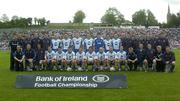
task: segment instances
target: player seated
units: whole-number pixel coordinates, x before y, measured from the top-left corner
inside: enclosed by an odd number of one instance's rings
[[[166,69],[166,72],[174,72],[175,68],[175,56],[174,51],[173,53],[168,45],[166,48],[166,51],[164,55],[165,62],[166,66],[165,65]]]
[[[123,46],[120,46],[120,51],[116,53],[116,58],[115,56],[116,60],[115,61],[116,69],[117,67],[120,72],[122,69],[122,65],[126,65],[125,66],[124,70],[127,71],[129,70],[129,68],[127,64],[127,55],[126,50],[125,52]]]
[[[36,56],[35,51],[32,49],[30,44],[27,44],[25,52],[24,51],[25,57],[25,67],[27,71],[31,71],[36,68],[34,68],[34,63]]]
[[[37,50],[34,52],[36,52],[35,65],[36,70],[43,70],[44,68],[45,59],[44,56],[45,58],[45,53],[43,49],[41,48],[41,44],[37,44]]]
[[[137,55],[135,53],[133,48],[131,46],[128,50],[127,59],[127,63],[130,71],[135,70],[136,72],[137,68]]]
[[[63,52],[61,47],[58,47],[58,51],[56,53],[56,62],[57,62],[56,66],[58,70],[65,70],[66,69],[65,65],[66,61],[65,58],[66,60],[66,56],[64,52]]]
[[[51,46],[48,46],[48,49],[45,53],[45,61],[46,69],[49,70],[57,70],[56,65],[55,67],[56,63],[56,55],[54,51],[52,50]]]
[[[105,48],[101,47],[99,49],[99,53],[98,51],[95,57],[95,66],[93,71],[97,71],[102,70],[100,71],[105,70],[106,70],[106,67],[104,67],[108,65],[107,57],[105,60],[106,54],[104,51],[104,49]]]
[[[83,47],[80,47],[78,52],[76,53],[76,57],[77,65],[79,66],[78,69],[79,71],[86,70],[87,72],[87,61],[85,52],[83,51]]]
[[[13,54],[14,59],[14,63],[15,71],[23,71],[24,69],[24,65],[23,64],[25,56],[21,48],[21,46],[17,45],[16,50]]]
[[[115,71],[114,64],[115,66],[115,60],[116,52],[113,51],[113,47],[111,46],[109,46],[109,51],[106,53],[107,59],[104,60],[107,61],[107,65],[109,70],[111,71]]]
[[[153,61],[153,67],[157,69],[155,70],[158,72],[164,72],[165,68],[163,60],[163,56],[162,47],[161,46],[157,46],[156,48],[155,59]]]
[[[146,57],[145,51],[143,47],[143,44],[141,43],[140,42],[139,47],[136,52],[137,57],[138,61],[137,59],[138,65],[138,70],[143,71],[141,70],[145,70],[145,65],[143,64],[147,63],[145,59]]]
[[[77,67],[75,66],[77,66],[75,53],[72,51],[72,47],[69,47],[67,52],[66,53],[66,61],[65,66],[67,67],[67,71],[77,70]]]
[[[151,44],[148,44],[147,47],[146,53],[146,57],[144,61],[144,66],[145,72],[148,71],[153,71],[154,69],[152,66],[154,58],[155,50],[154,52],[154,48],[153,50]]]
[[[93,51],[93,47],[91,46],[90,46],[87,53],[86,52],[87,61],[87,65],[90,66],[91,66],[91,70],[93,70],[94,66],[94,61],[95,63],[94,58],[96,55],[97,54]]]

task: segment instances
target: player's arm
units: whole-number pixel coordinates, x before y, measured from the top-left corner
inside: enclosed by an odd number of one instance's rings
[[[16,51],[13,55],[14,59],[19,62],[21,61],[16,57]]]

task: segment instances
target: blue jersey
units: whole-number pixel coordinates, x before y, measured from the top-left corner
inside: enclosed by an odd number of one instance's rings
[[[95,45],[95,52],[98,52],[100,47],[103,47],[104,49],[105,44],[103,39],[99,38],[95,39],[94,45],[95,43],[94,47]]]

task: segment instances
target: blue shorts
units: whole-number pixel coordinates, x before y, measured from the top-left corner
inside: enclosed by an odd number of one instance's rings
[[[117,49],[112,50],[115,52],[119,52],[121,50]]]

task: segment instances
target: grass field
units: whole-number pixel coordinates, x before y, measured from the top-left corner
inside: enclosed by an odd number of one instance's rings
[[[175,50],[176,56],[176,72],[174,73],[164,73],[146,72],[148,73],[142,72],[112,72],[110,73],[123,74],[127,75],[127,79],[129,88],[127,89],[16,89],[15,86],[16,75],[21,74],[52,74],[73,73],[71,72],[63,72],[51,71],[53,72],[48,71],[44,72],[45,71],[35,72],[11,72],[9,69],[9,52],[0,52],[0,101],[180,101],[180,68],[179,70],[180,64],[180,50]],[[79,72],[72,72],[75,73],[81,73]],[[87,72],[90,73],[92,72]]]

